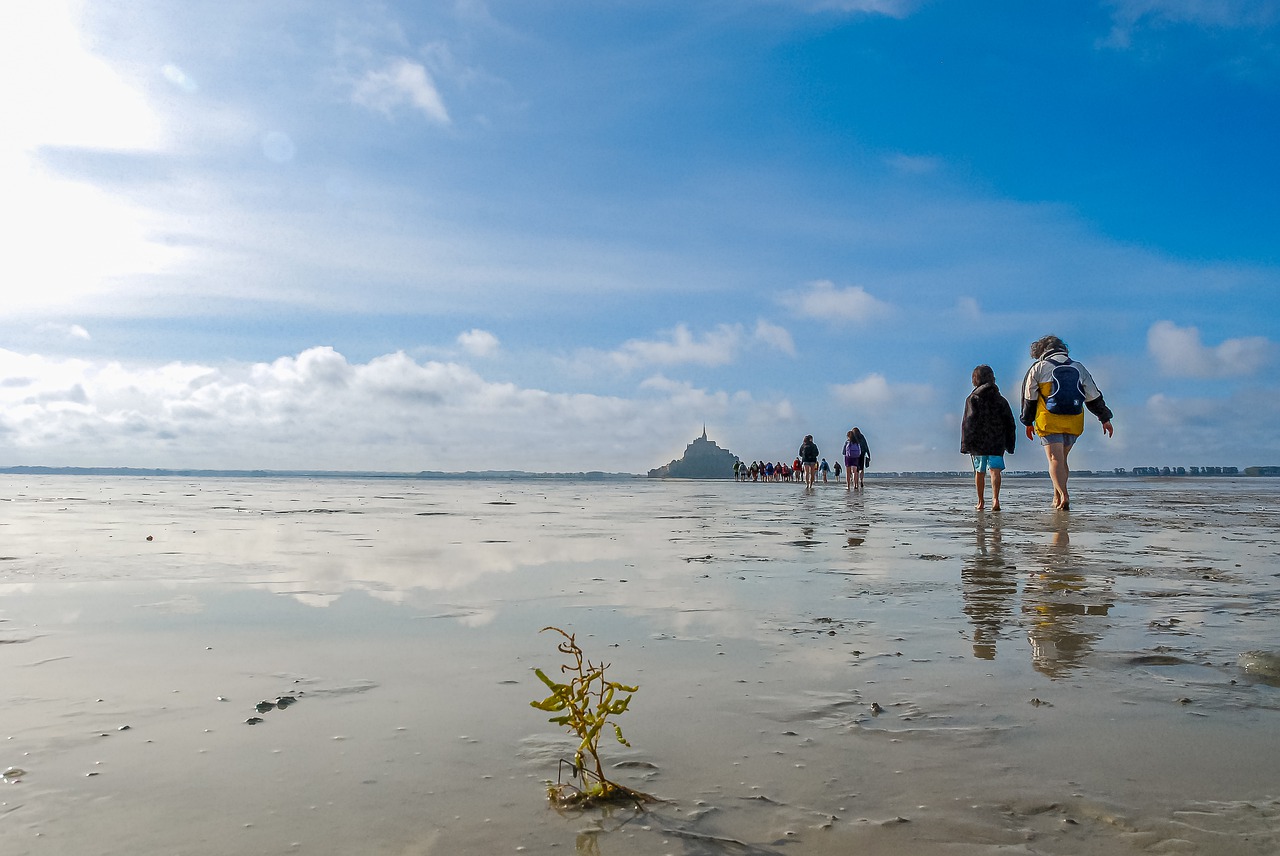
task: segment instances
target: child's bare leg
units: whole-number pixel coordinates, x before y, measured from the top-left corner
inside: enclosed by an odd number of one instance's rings
[[[1000,505],[999,497],[1002,478],[1002,472],[998,469],[993,469],[991,478],[992,486],[992,494],[993,502],[992,507],[993,511],[1000,511]]]
[[[985,473],[980,470],[974,472],[975,486],[978,500],[974,510],[983,510],[985,506]]]

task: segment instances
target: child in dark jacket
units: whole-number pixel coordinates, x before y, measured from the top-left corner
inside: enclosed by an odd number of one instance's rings
[[[985,509],[985,491],[986,471],[991,470],[993,511],[1000,511],[999,496],[1004,465],[1003,454],[1014,452],[1017,430],[1010,403],[1000,394],[991,366],[979,365],[972,372],[972,383],[974,388],[966,400],[961,427],[961,453],[971,454],[975,475],[975,485],[978,500],[975,509]]]

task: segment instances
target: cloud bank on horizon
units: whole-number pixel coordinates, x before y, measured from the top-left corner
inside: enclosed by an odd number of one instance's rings
[[[957,426],[973,365],[987,362],[1015,400],[1030,340],[1053,331],[1092,369],[1117,417],[1115,439],[1088,430],[1076,466],[1280,464],[1280,437],[1273,428],[1280,392],[1280,252],[1269,224],[1280,220],[1280,65],[1271,47],[1280,28],[1280,1],[1100,0],[1068,8],[993,2],[986,10],[929,0],[771,0],[705,3],[466,2],[427,4],[318,0],[305,8],[245,2],[170,4],[154,0],[18,0],[0,9],[0,106],[8,120],[0,147],[0,267],[0,465],[398,470],[487,469],[644,471],[674,458],[701,429],[744,458],[789,458],[806,432],[831,452],[854,423],[872,440],[877,470],[963,470]],[[1027,443],[1010,462],[1015,469],[1044,469],[1042,453]]]

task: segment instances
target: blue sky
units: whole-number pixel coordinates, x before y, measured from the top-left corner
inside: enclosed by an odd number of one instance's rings
[[[1280,306],[1280,2],[1165,0],[1033,3],[884,0],[737,0],[722,2],[197,2],[17,0],[0,10],[0,103],[8,128],[0,141],[0,281],[0,464],[227,468],[645,470],[671,460],[702,430],[743,458],[790,457],[806,432],[831,454],[852,424],[868,434],[879,470],[963,469],[957,426],[973,365],[991,363],[1004,392],[1016,398],[1030,340],[1054,331],[1093,372],[1116,415],[1113,440],[1090,427],[1073,459],[1077,467],[1280,464],[1277,368]],[[1009,463],[1016,469],[1044,469],[1041,451],[1026,443]]]

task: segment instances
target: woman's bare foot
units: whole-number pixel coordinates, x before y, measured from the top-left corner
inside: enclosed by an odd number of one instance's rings
[[[992,507],[993,512],[994,511],[1000,511],[1001,509],[999,503],[995,503]]]

